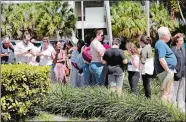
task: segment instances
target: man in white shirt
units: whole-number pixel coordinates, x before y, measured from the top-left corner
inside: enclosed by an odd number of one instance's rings
[[[23,41],[17,43],[15,47],[15,53],[16,59],[16,63],[25,63],[30,64],[32,61],[34,55],[35,57],[34,50],[34,46],[30,41],[30,35],[27,31],[26,33],[24,33],[23,37]]]

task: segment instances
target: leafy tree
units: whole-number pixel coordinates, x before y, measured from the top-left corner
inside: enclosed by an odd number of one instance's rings
[[[162,0],[161,3],[164,4],[165,7],[169,10],[172,21],[173,20],[177,19],[175,18],[182,19],[184,21],[185,21],[185,17],[183,16],[186,16],[186,11],[185,13],[186,9],[186,1],[184,0],[173,0],[169,1],[165,0]]]
[[[179,10],[180,15],[185,25],[186,25],[186,21],[184,16],[182,10],[180,3],[180,1],[177,0],[177,3]],[[185,0],[184,3],[182,0],[181,3],[182,4],[183,3],[184,4],[185,1],[186,4]],[[184,13],[186,13],[185,11]],[[184,6],[184,7],[185,7],[186,6]],[[183,9],[184,9],[184,8],[183,7]]]
[[[156,33],[158,28],[162,26],[165,26],[169,28],[172,33],[174,31],[177,26],[178,28],[178,23],[175,21],[171,20],[171,18],[168,12],[163,5],[164,4],[152,4],[150,9],[150,13],[152,18],[151,17],[151,22],[152,24],[150,30],[151,37],[154,39],[156,39]]]
[[[114,5],[113,6],[111,10],[112,20],[112,27],[113,35],[116,36],[123,37],[129,40],[134,37],[136,36],[134,35],[145,33],[146,29],[146,18],[143,10],[140,3],[139,2],[127,1],[121,1]]]
[[[68,2],[52,1],[44,1],[46,2],[36,3],[32,3],[12,4],[4,4],[2,7],[2,16],[4,19],[2,22],[2,36],[6,36],[7,35],[15,39],[19,39],[21,38],[24,31],[28,31],[30,32],[32,36],[36,36],[38,40],[43,38],[43,36],[47,36],[56,38],[57,35],[66,37],[71,36],[72,30],[76,29],[75,28],[75,25],[76,19],[74,15],[74,12],[72,8],[69,8]]]
[[[17,39],[21,38],[24,31],[28,31],[32,34],[34,33],[35,29],[34,27],[36,23],[35,22],[37,16],[37,11],[35,11],[34,4],[28,3],[24,3],[22,4],[4,4],[4,6],[2,8],[2,15],[4,19],[2,22],[2,27],[4,27],[3,31],[2,29],[2,33],[3,37],[5,35],[11,36],[9,37]],[[8,29],[7,27],[8,25]],[[10,9],[7,9],[8,8]]]
[[[113,35],[126,38],[128,40],[133,40],[135,36],[135,35],[142,34],[146,34],[146,17],[144,11],[141,6],[140,2],[124,1],[122,1],[117,4],[115,4],[111,10],[112,16],[112,27]],[[174,32],[176,28],[178,28],[179,27],[177,22],[172,20],[169,14],[168,9],[167,11],[163,4],[152,3],[150,7],[150,15],[151,19],[150,26],[150,35],[155,41],[157,38],[157,29],[162,26],[165,26],[169,28],[171,32]]]
[[[12,33],[13,33],[13,29],[12,24],[10,21],[11,16],[13,12],[13,10],[15,6],[15,4],[2,4],[1,7],[1,23],[2,21],[1,28],[2,29],[1,32],[2,36],[6,35],[7,36],[11,37]]]
[[[53,1],[46,1],[48,2],[41,3],[41,7],[39,8],[41,12],[40,13],[40,19],[38,19],[38,23],[37,30],[40,36],[44,35],[51,36],[59,34],[60,36],[64,36],[66,37],[71,36],[72,32],[75,28],[75,25],[76,19],[74,15],[74,12],[72,8],[69,8],[69,6],[67,2]],[[42,31],[44,29],[47,31]]]

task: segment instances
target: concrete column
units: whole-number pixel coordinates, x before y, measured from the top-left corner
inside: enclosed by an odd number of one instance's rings
[[[82,24],[81,22],[82,28],[82,39],[84,42],[84,12],[83,1],[81,1],[81,20]]]
[[[150,19],[149,16],[150,18],[149,14],[150,16],[149,11],[149,7],[150,1],[145,1],[146,14],[147,20],[147,28],[146,33],[147,31],[147,36],[150,36]]]
[[[112,44],[113,37],[112,36],[112,30],[111,21],[110,10],[110,6],[109,1],[103,1],[105,2],[106,12],[106,16],[107,26],[108,30],[107,28],[108,32],[109,42],[110,47]]]

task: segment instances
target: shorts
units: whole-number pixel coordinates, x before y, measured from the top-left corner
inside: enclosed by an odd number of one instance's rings
[[[124,73],[123,73],[119,75],[116,75],[108,74],[108,83],[110,87],[117,87],[122,88],[123,86],[124,77]]]

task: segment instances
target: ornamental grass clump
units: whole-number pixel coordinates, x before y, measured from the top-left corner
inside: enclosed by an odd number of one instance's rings
[[[136,96],[136,95],[130,93],[126,90],[124,90],[124,95],[119,96],[115,93],[111,92],[104,87],[98,87],[76,88],[72,88],[68,86],[64,86],[60,84],[54,84],[53,89],[49,95],[45,99],[43,105],[43,109],[48,111],[52,113],[74,117],[80,117],[90,119],[88,118],[93,118],[97,117],[99,118],[103,118],[103,120],[114,121],[184,121],[184,115],[177,109],[173,108],[173,106],[163,102],[157,96],[153,95],[151,99],[148,99],[141,95]]]

